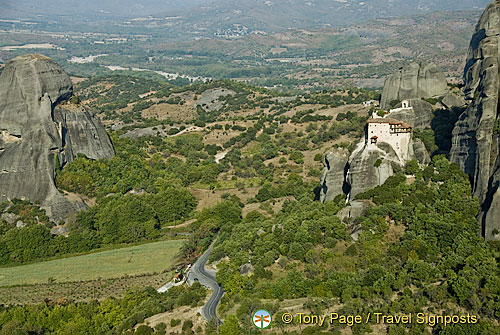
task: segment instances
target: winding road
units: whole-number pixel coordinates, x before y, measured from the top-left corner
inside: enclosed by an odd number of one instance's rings
[[[221,322],[217,316],[217,307],[224,293],[223,287],[217,283],[215,275],[215,271],[210,271],[205,269],[205,266],[213,249],[213,243],[209,248],[196,262],[189,273],[188,278],[189,281],[199,281],[203,285],[211,289],[212,289],[213,293],[206,304],[202,307],[201,314],[206,320],[210,320],[215,318],[220,324]]]

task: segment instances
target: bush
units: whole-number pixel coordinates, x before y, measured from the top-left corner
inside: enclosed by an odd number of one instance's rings
[[[304,155],[299,151],[294,151],[289,155],[289,159],[293,161],[297,164],[303,164],[304,162]]]
[[[178,326],[181,322],[181,320],[176,319],[172,319],[170,322],[170,326],[173,327],[174,327]]]
[[[290,258],[292,258],[298,260],[303,260],[304,258],[304,249],[301,243],[294,242],[290,244],[290,246],[288,256]]]
[[[136,329],[135,334],[140,335],[149,335],[154,334],[154,330],[148,326],[146,325],[141,325]]]
[[[182,330],[184,332],[185,332],[192,329],[193,325],[193,322],[191,320],[187,320],[183,323]]]
[[[76,95],[74,95],[70,98],[72,99],[70,100],[72,104],[79,105],[81,101],[80,102],[80,98]]]

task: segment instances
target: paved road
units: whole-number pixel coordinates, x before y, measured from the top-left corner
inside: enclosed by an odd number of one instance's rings
[[[210,272],[205,269],[205,266],[207,262],[211,252],[213,249],[213,243],[210,247],[196,262],[189,273],[188,281],[196,281],[195,278],[197,278],[200,283],[208,288],[212,289],[213,293],[206,304],[202,308],[201,315],[207,320],[215,318],[220,322],[217,316],[217,307],[224,293],[223,288],[216,282],[215,274]]]

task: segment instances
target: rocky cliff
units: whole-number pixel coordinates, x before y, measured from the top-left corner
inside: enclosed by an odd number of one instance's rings
[[[412,109],[402,109],[398,111],[402,106],[401,103],[395,106],[396,111],[391,113],[390,117],[410,124],[413,128],[424,129],[430,127],[433,116],[433,106],[429,103],[421,99],[408,99],[409,105]]]
[[[323,161],[324,167],[321,179],[321,187],[320,200],[324,202],[332,200],[338,195],[345,194],[350,201],[357,195],[382,184],[391,176],[395,175],[395,170],[403,168],[407,161],[402,159],[388,143],[381,142],[374,146],[369,146],[363,138],[358,144],[356,149],[350,155],[347,150],[335,149],[328,152],[324,157]],[[408,154],[408,160],[416,159],[422,164],[426,164],[430,163],[430,157],[423,143],[417,139],[412,139],[405,150]]]
[[[464,76],[465,87],[464,89],[465,97],[469,102],[467,109],[460,117],[453,131],[452,147],[450,157],[452,161],[458,163],[465,172],[471,177],[473,193],[481,201],[482,209],[479,219],[482,227],[482,233],[487,240],[500,240],[500,196],[498,189],[500,181],[500,167],[499,144],[500,124],[498,104],[500,86],[499,71],[500,0],[496,0],[488,6],[480,19],[471,40]]]
[[[401,101],[406,99],[425,98],[436,96],[443,96],[447,91],[447,82],[443,73],[433,64],[425,64],[411,63],[398,71],[387,78],[385,82],[380,104],[382,109],[388,109],[392,101],[396,100]]]
[[[337,196],[348,192],[347,188],[346,179],[347,165],[349,157],[349,151],[345,149],[333,149],[324,155],[323,160],[323,165],[324,167],[321,178],[321,189],[320,200],[323,201],[332,200]]]
[[[115,154],[110,140],[99,120],[93,117],[91,113],[68,104],[68,108],[60,107],[62,103],[70,99],[73,93],[72,84],[69,77],[60,66],[48,58],[40,55],[28,55],[15,58],[7,62],[0,78],[0,202],[14,198],[24,198],[34,201],[39,201],[53,220],[63,220],[69,213],[84,207],[83,203],[69,201],[56,189],[54,181],[56,170],[75,158],[76,154],[81,153],[92,159],[108,158]]]

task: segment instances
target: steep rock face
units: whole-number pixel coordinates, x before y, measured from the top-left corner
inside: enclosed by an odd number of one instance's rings
[[[7,62],[0,78],[0,202],[11,198],[26,198],[32,201],[39,201],[53,220],[62,220],[70,213],[86,206],[82,203],[69,201],[55,188],[54,179],[56,169],[73,160],[76,154],[80,152],[92,158],[100,158],[111,157],[114,153],[110,140],[100,122],[86,112],[70,111],[56,111],[56,106],[71,97],[73,93],[72,83],[61,67],[48,58],[40,55],[28,55],[15,58]]]
[[[91,113],[82,107],[72,110],[57,106],[54,112],[54,120],[62,125],[62,128],[66,133],[62,135],[66,145],[66,152],[72,151],[67,160],[70,162],[77,153],[83,154],[87,157],[95,160],[112,157],[114,155],[114,151],[107,134],[100,121]]]
[[[465,101],[463,97],[455,94],[452,92],[447,92],[443,98],[442,103],[446,108],[450,109],[454,107],[461,107],[465,105]]]
[[[421,164],[425,165],[430,164],[431,160],[430,154],[429,153],[426,148],[424,143],[419,139],[414,138],[413,141],[413,150],[415,158]]]
[[[499,71],[500,2],[496,0],[488,6],[480,19],[470,44],[469,52],[464,74],[465,86],[464,90],[465,98],[470,101],[466,110],[460,117],[453,131],[452,147],[450,157],[452,161],[458,163],[465,172],[471,176],[473,193],[480,201],[482,205],[482,211],[480,215],[480,221],[482,228],[482,233],[487,240],[495,239],[500,241],[500,234],[496,233],[500,228],[500,196],[497,191],[500,177],[499,139],[498,130],[499,121],[498,108],[499,88],[500,90]]]
[[[349,157],[349,152],[345,149],[334,149],[325,154],[323,161],[324,169],[321,178],[321,192],[320,199],[321,201],[332,200],[337,196],[345,193],[344,184],[345,186],[345,170]]]
[[[389,177],[395,175],[395,168],[403,168],[406,163],[395,151],[392,146],[384,142],[380,142],[376,145],[368,145],[363,138],[358,144],[356,149],[349,155],[347,151],[338,150],[328,152],[324,158],[324,168],[321,180],[322,189],[320,198],[322,202],[333,200],[337,195],[342,194],[348,195],[348,200],[352,200],[358,194],[383,184]],[[421,164],[426,163],[431,160],[422,142],[411,140],[405,150],[408,152],[408,160],[417,158]],[[416,148],[419,154],[415,153]]]
[[[386,79],[381,99],[381,108],[388,109],[391,101],[396,100],[401,101],[405,99],[424,98],[444,95],[447,90],[447,82],[443,73],[433,64],[425,64],[411,63],[390,76]]]
[[[362,140],[355,151],[350,155],[348,166],[347,182],[350,187],[349,199],[353,199],[358,194],[383,184],[391,176],[395,174],[394,167],[404,167],[406,162],[401,160],[391,146],[387,143],[381,142],[375,146],[368,146]],[[408,147],[409,157],[413,158],[413,144],[411,141]]]
[[[431,126],[431,122],[433,117],[433,106],[429,103],[423,100],[419,99],[409,99],[409,105],[414,110],[408,109],[399,111],[391,112],[390,117],[407,123],[411,125],[412,127],[420,129],[424,129]],[[399,104],[394,108],[401,108],[403,105]]]

